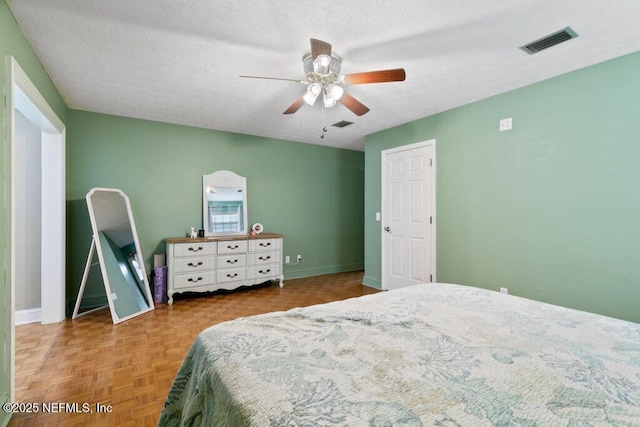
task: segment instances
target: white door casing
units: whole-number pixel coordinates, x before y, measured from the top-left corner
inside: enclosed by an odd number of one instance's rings
[[[389,290],[420,283],[435,282],[435,139],[382,151],[382,216],[381,220],[382,246],[382,289]]]

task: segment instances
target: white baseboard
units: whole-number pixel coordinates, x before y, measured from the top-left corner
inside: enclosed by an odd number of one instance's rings
[[[41,308],[30,309],[20,310],[15,312],[15,325],[19,325],[37,322],[41,322],[42,319],[41,314]]]

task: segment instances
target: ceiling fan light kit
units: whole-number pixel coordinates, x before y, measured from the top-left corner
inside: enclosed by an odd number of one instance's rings
[[[316,83],[311,83],[307,88],[307,92],[303,97],[304,101],[309,105],[312,106],[314,105],[317,98],[320,94],[322,92],[322,88],[320,84]]]
[[[322,81],[327,81],[327,82],[336,80],[340,75],[342,59],[339,55],[333,52],[329,55],[323,54],[314,59],[311,50],[303,55],[303,67],[306,77],[309,82]]]
[[[329,84],[324,90],[323,99],[325,108],[333,107],[341,98],[344,93],[344,89],[341,87],[333,84]]]
[[[342,58],[333,51],[330,44],[321,40],[310,38],[311,50],[303,55],[303,67],[307,81],[293,79],[268,77],[244,76],[239,77],[290,81],[307,84],[306,92],[285,110],[282,114],[292,114],[298,111],[305,103],[313,107],[318,97],[322,94],[323,122],[323,138],[326,131],[324,124],[324,109],[333,107],[338,101],[359,117],[371,110],[344,90],[340,85],[349,85],[404,81],[406,77],[405,70],[401,68],[340,75]]]

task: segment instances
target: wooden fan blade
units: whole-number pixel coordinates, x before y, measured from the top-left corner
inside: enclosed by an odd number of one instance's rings
[[[270,77],[252,76],[248,76],[242,75],[238,77],[244,78],[263,79],[274,80],[289,81],[306,84],[309,82],[297,79],[277,78]]]
[[[361,84],[378,83],[400,81],[404,81],[406,77],[405,69],[401,68],[396,69],[392,69],[348,74],[344,76],[344,82],[350,85]]]
[[[345,91],[339,101],[346,107],[359,117],[365,114],[371,110],[355,98],[347,93]]]
[[[303,97],[300,97],[283,112],[283,114],[292,114],[298,111],[304,103],[304,101]]]
[[[310,38],[312,58],[314,61],[318,55],[325,54],[331,56],[332,47],[329,43],[316,39]]]

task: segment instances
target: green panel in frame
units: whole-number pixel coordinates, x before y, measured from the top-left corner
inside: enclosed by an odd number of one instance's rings
[[[93,232],[93,242],[85,270],[85,277],[90,267],[94,248],[97,252],[110,310],[114,325],[154,309],[152,297],[141,252],[129,199],[121,190],[106,188],[93,188],[86,196],[87,204]],[[84,277],[76,306],[75,319],[83,291],[85,281]]]

